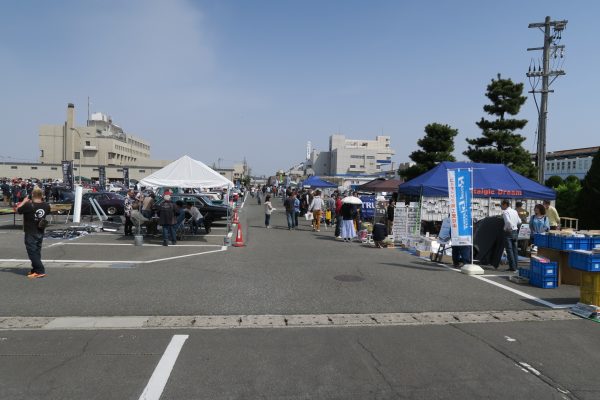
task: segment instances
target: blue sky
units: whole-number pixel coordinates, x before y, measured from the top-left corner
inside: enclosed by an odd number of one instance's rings
[[[329,135],[338,131],[352,138],[370,138],[382,133],[391,136],[396,162],[407,161],[427,123],[447,123],[461,131],[456,140],[456,157],[464,160],[465,138],[480,135],[474,122],[482,118],[485,87],[497,73],[527,84],[525,74],[532,57],[542,57],[525,49],[542,45],[542,33],[526,27],[529,22],[542,22],[545,16],[570,20],[562,39],[566,47],[564,67],[568,75],[555,81],[549,103],[548,150],[600,145],[597,125],[600,47],[595,19],[600,13],[600,2],[594,1],[360,1],[193,1],[189,0],[71,1],[24,1],[0,3],[0,71],[2,78],[2,116],[0,160],[16,159],[31,160],[38,156],[37,134],[39,125],[63,123],[68,102],[76,103],[78,124],[85,124],[87,96],[91,97],[92,111],[104,111],[126,130],[151,142],[154,159],[173,159],[186,154],[210,164],[220,158],[225,166],[246,158],[256,173],[269,174],[303,160],[308,139],[319,149],[326,149]],[[528,139],[524,147],[533,151],[537,112],[530,96],[519,116],[530,121],[523,133]]]

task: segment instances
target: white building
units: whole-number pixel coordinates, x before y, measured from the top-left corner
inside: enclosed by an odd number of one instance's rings
[[[546,166],[544,180],[545,180],[552,176],[558,176],[564,179],[571,175],[578,177],[580,179],[584,178],[591,166],[592,160],[595,155],[600,149],[600,147],[590,147],[585,148],[548,152],[546,156]]]
[[[306,170],[308,175],[343,176],[380,175],[393,170],[392,157],[395,153],[390,144],[390,136],[376,136],[375,140],[361,139],[347,139],[344,135],[338,134],[330,135],[329,142],[329,151],[319,151],[312,148],[309,159],[306,162]]]
[[[67,107],[66,121],[62,124],[56,125],[42,125],[39,130],[39,144],[40,148],[39,163],[25,162],[0,162],[0,177],[15,177],[44,179],[48,178],[57,179],[62,179],[61,161],[73,161],[75,179],[81,176],[85,178],[98,179],[98,166],[106,166],[106,177],[110,180],[116,180],[123,179],[123,167],[129,167],[129,178],[139,180],[167,165],[169,161],[151,159],[150,144],[139,137],[127,133],[119,126],[115,124],[109,116],[101,113],[94,113],[84,126],[76,126],[75,106],[70,103]]]

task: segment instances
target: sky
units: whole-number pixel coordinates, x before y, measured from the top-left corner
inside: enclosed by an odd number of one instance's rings
[[[545,15],[569,21],[561,42],[566,45],[563,69],[568,73],[553,83],[549,103],[547,147],[548,151],[600,145],[600,136],[596,119],[599,103],[594,97],[600,86],[600,47],[596,19],[600,12],[600,2],[592,0],[572,2],[549,0],[364,1],[344,0],[199,1],[189,0],[143,0],[33,1],[0,1],[0,93],[1,127],[0,161],[38,159],[38,126],[65,122],[67,103],[75,103],[77,124],[85,125],[88,95],[92,112],[105,112],[127,132],[149,140],[153,158],[172,160],[185,154],[209,164],[228,166],[246,159],[254,174],[270,175],[304,160],[307,140],[320,150],[327,150],[329,136],[337,132],[356,139],[369,139],[381,134],[390,136],[396,163],[408,161],[426,124],[436,121],[458,129],[455,156],[462,161],[467,138],[481,135],[474,123],[484,116],[485,88],[498,73],[530,87],[525,75],[532,59],[542,58],[540,52],[527,52],[525,48],[542,46],[543,33],[527,27],[530,22],[543,22]],[[530,121],[521,134],[527,137],[524,147],[534,152],[537,112],[530,94],[519,116]]]

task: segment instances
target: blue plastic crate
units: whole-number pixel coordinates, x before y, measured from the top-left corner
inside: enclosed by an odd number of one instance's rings
[[[530,285],[541,288],[546,289],[548,289],[557,288],[558,286],[557,278],[541,278],[532,276],[529,281]]]
[[[544,248],[548,248],[549,246],[549,235],[536,233],[537,234],[534,234],[533,244],[536,246]]]
[[[554,249],[566,251],[579,250],[589,250],[591,246],[589,238],[583,237],[576,237],[556,235],[550,235],[548,239],[549,243],[548,247]]]
[[[518,268],[518,275],[521,277],[526,278],[530,278],[530,269],[522,268]]]
[[[591,238],[587,237],[578,237],[580,238],[575,238],[578,249],[583,250],[591,250],[592,248],[592,243]]]
[[[531,274],[532,276],[536,275],[544,278],[553,277],[557,277],[558,267],[558,262],[542,262],[534,258],[530,258],[530,264]]]
[[[590,250],[597,246],[600,246],[600,236],[592,236],[594,237],[589,237],[588,239],[590,243]]]
[[[581,252],[574,251],[569,253],[569,263],[570,267],[576,269],[591,272],[600,272],[600,254],[596,254]]]

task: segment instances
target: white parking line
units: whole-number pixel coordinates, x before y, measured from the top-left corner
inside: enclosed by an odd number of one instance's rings
[[[537,302],[553,309],[562,309],[571,308],[574,304],[561,305],[555,304],[524,292],[513,288],[488,279],[487,277],[482,276],[472,275],[472,277],[483,281],[506,290],[514,293],[527,299]]]
[[[55,244],[51,246],[63,245],[68,246],[135,246],[135,243],[78,243],[60,242]],[[204,244],[177,244],[176,247],[222,247],[222,245]],[[163,247],[163,244],[148,244],[144,243],[142,247]]]
[[[497,282],[492,281],[489,279],[498,276],[509,276],[507,275],[490,275],[486,276],[476,275],[470,275],[470,277],[475,278],[514,293],[527,299],[537,302],[553,309],[566,309],[570,308],[574,306],[574,304],[555,304],[524,292],[502,284]],[[460,270],[453,268],[441,263],[433,263],[435,264],[456,272],[460,272]],[[429,259],[422,257],[418,257],[427,260]]]
[[[42,260],[42,262],[50,264],[55,263],[60,263],[67,264],[74,263],[119,264],[148,264],[165,261],[184,258],[213,253],[222,252],[227,250],[227,246],[218,246],[221,248],[204,252],[200,252],[158,259],[142,261],[134,260],[86,260]],[[31,261],[27,259],[0,259],[0,262],[6,262],[25,263]]]
[[[171,340],[155,369],[148,383],[139,398],[139,400],[159,400],[165,387],[180,352],[189,335],[174,335]]]

